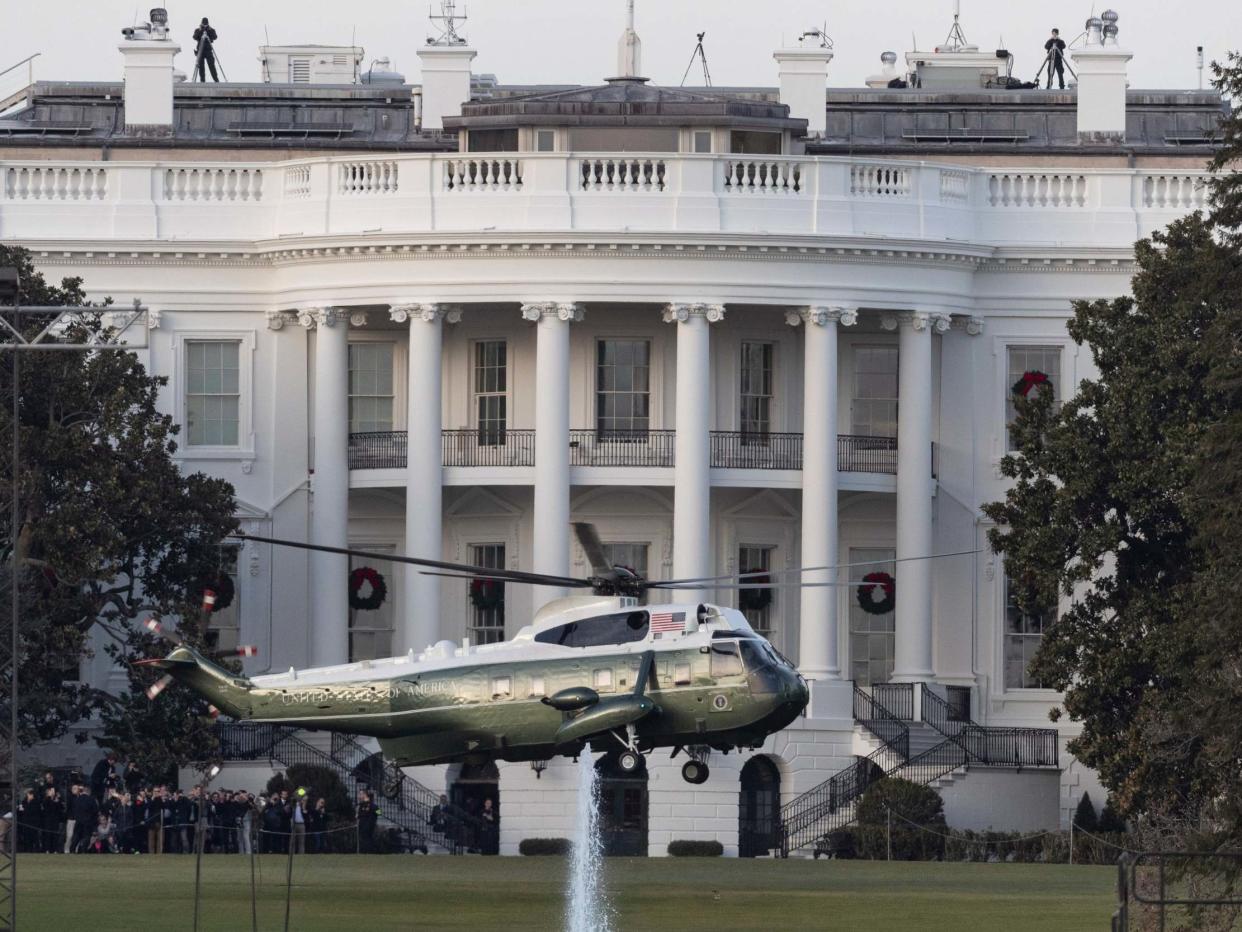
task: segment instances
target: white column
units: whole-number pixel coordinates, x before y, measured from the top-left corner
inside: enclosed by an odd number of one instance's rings
[[[664,310],[663,321],[677,324],[677,345],[675,467],[674,472],[673,573],[676,579],[712,576],[713,556],[710,541],[710,433],[712,417],[711,369],[709,324],[724,320],[725,306],[712,304],[671,304]],[[693,605],[706,599],[709,587],[699,589],[674,590],[674,601]]]
[[[812,307],[786,314],[789,325],[805,323],[804,346],[803,454],[801,536],[801,565],[811,567],[834,567],[839,561],[837,423],[838,399],[838,376],[837,323],[851,327],[857,320],[856,309]],[[840,679],[837,589],[827,586],[800,589],[800,625],[799,670],[809,679]],[[838,581],[839,571],[824,569],[802,573],[803,583],[828,583]]]
[[[580,304],[544,302],[523,304],[522,316],[537,323],[536,359],[535,466],[532,566],[535,572],[565,576],[570,572],[570,501],[569,455],[570,323],[583,320],[583,308]],[[566,595],[566,590],[552,587],[540,587],[536,590],[535,605]]]
[[[317,308],[299,312],[299,323],[316,330],[314,400],[314,462],[311,537],[313,543],[341,548],[348,547],[348,511],[349,489],[348,448],[348,321],[344,312],[334,308]],[[313,552],[310,558],[312,610],[311,614],[309,655],[312,666],[334,665],[348,661],[348,558],[343,555]]]
[[[392,306],[390,318],[397,323],[409,323],[407,394],[407,465],[404,551],[407,555],[435,559],[442,559],[442,417],[441,384],[442,326],[444,320],[454,323],[461,319],[460,310],[433,303],[413,303]],[[408,565],[403,568],[404,607],[398,626],[397,652],[420,652],[440,639],[440,580]]]
[[[932,555],[933,539],[931,486],[932,462],[932,331],[943,333],[950,327],[949,315],[909,312],[885,317],[883,323],[886,330],[899,329],[899,385],[896,550],[895,663],[893,682],[919,682],[933,678],[933,640],[931,599],[931,578],[934,562],[924,558]]]

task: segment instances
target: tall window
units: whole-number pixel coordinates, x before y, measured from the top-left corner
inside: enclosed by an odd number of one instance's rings
[[[648,561],[649,543],[626,542],[624,543],[607,543],[603,544],[604,555],[611,566],[620,566],[628,568],[641,577],[646,578],[648,573]],[[647,596],[645,592],[639,600],[640,604],[647,604]]]
[[[232,583],[233,597],[230,603],[209,616],[206,638],[208,646],[216,650],[227,651],[235,650],[240,642],[241,595],[238,574],[238,546],[224,546],[220,552],[220,574],[227,576]]]
[[[394,344],[383,342],[350,343],[349,350],[349,412],[351,433],[390,432],[393,428],[393,366]]]
[[[643,340],[604,339],[597,343],[596,427],[603,439],[625,440],[632,439],[644,440],[650,425],[650,342]]]
[[[1060,403],[1061,363],[1062,349],[1057,346],[1008,346],[1007,352],[1006,409],[1006,448],[1013,450],[1013,444],[1008,432],[1008,426],[1016,419],[1015,388],[1028,373],[1032,374],[1041,373],[1046,376],[1053,395],[1054,403]]]
[[[773,375],[773,343],[743,341],[741,345],[740,376],[740,419],[743,442],[764,441],[771,428],[771,416]]]
[[[1044,609],[1031,613],[1023,612],[1019,606],[1011,580],[1006,576],[1004,581],[1005,600],[1004,680],[1006,689],[1045,688],[1044,684],[1030,674],[1029,667],[1044,634],[1056,620],[1056,609]]]
[[[471,603],[471,622],[469,630],[469,636],[473,644],[487,644],[503,641],[505,634],[505,585],[500,582],[494,582],[495,590],[500,594],[496,604],[482,605]],[[501,543],[473,545],[470,548],[470,561],[471,565],[494,569],[505,569],[505,545]]]
[[[388,590],[387,598],[376,609],[370,610],[349,609],[349,662],[379,659],[391,657],[394,628],[394,606],[396,599],[394,588],[396,575],[393,564],[360,558],[350,558],[350,571],[363,566],[370,566],[382,575]],[[390,552],[395,548],[368,546],[366,550],[383,553]],[[360,594],[365,597],[371,594],[370,584],[365,584]]]
[[[894,346],[855,346],[851,429],[854,434],[877,437],[896,437],[898,412],[898,349]]]
[[[236,341],[187,341],[186,346],[186,415],[187,443],[192,446],[239,446],[240,379],[239,370],[240,343]]]
[[[772,635],[772,617],[778,590],[773,588],[765,590],[752,590],[757,594],[766,593],[766,597],[760,594],[759,600],[767,602],[763,607],[740,608],[751,627],[758,633],[766,637]],[[759,570],[770,574],[774,547],[742,544],[738,551],[738,571],[744,573]],[[744,586],[748,580],[741,580],[740,584]]]
[[[850,632],[849,636],[851,677],[858,686],[868,686],[889,681],[894,667],[895,645],[895,616],[893,611],[882,614],[874,614],[862,608],[851,586],[849,616]],[[896,575],[895,552],[891,549],[870,549],[854,548],[849,551],[850,580],[859,580],[868,573],[886,572],[896,580],[896,598],[901,598],[900,583]]]
[[[498,446],[504,444],[507,425],[507,345],[504,341],[480,341],[475,344],[473,389],[475,414],[480,446]]]

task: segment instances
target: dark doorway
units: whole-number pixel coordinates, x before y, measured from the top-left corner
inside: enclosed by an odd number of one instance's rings
[[[463,764],[456,780],[451,783],[450,802],[469,816],[463,845],[469,850],[487,854],[498,854],[500,809],[498,770],[493,762],[480,765]],[[486,806],[489,799],[492,806]]]
[[[596,767],[600,777],[600,827],[606,856],[646,857],[648,853],[648,794],[647,785],[648,775],[644,764],[636,773],[626,774],[618,768],[614,754],[607,754],[597,762]]]
[[[742,769],[740,778],[739,817],[739,857],[766,856],[771,850],[780,847],[779,831],[780,821],[780,772],[767,756],[757,756],[750,759]]]

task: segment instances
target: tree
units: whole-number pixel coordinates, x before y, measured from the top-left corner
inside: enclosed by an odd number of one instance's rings
[[[868,787],[859,802],[857,810],[858,827],[856,831],[858,855],[865,858],[880,859],[887,857],[889,841],[891,836],[892,858],[900,860],[926,860],[943,857],[945,837],[948,833],[943,810],[943,801],[937,792],[930,787],[899,778],[889,777],[880,780]]]
[[[175,460],[177,425],[157,408],[158,395],[167,380],[149,375],[133,352],[44,352],[21,365],[19,417],[22,460],[17,480],[21,505],[18,529],[4,526],[0,540],[7,555],[16,539],[22,601],[19,730],[23,746],[59,737],[74,723],[91,714],[100,713],[106,732],[99,743],[158,768],[211,744],[201,733],[205,704],[170,690],[160,705],[150,706],[142,692],[154,675],[129,667],[128,690],[116,696],[83,684],[69,685],[95,641],[120,662],[167,651],[134,623],[148,613],[194,618],[203,579],[219,573],[221,541],[236,528],[233,491],[229,483],[197,473],[184,475]],[[87,305],[80,279],[65,279],[58,287],[47,283],[23,250],[0,246],[0,265],[19,268],[22,304],[77,306],[84,310],[59,339],[83,344],[107,330],[100,308]],[[0,364],[0,436],[11,436],[12,366]],[[7,503],[14,479],[9,456],[0,456],[0,493]],[[182,625],[183,636],[201,643],[201,632],[193,625]],[[0,586],[6,600],[12,575],[5,571]]]
[[[1092,832],[1097,830],[1099,823],[1096,811],[1088,793],[1084,792],[1076,809],[1074,817],[1074,825],[1078,828]]]
[[[1220,143],[1209,167],[1217,174],[1211,186],[1212,217],[1219,230],[1236,244],[1242,241],[1242,176],[1235,169],[1242,160],[1242,117],[1236,108],[1230,117],[1222,122],[1220,129]],[[1212,62],[1213,85],[1234,102],[1242,99],[1242,53],[1228,52],[1225,63]]]

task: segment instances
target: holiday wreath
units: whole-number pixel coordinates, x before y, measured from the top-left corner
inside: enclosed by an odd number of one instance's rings
[[[895,579],[886,572],[875,572],[865,575],[857,590],[857,599],[860,607],[869,614],[882,615],[892,612],[895,605]],[[880,595],[877,598],[877,589]]]
[[[1012,386],[1012,393],[1028,397],[1032,389],[1038,386],[1043,387],[1051,387],[1051,382],[1047,374],[1037,370],[1024,372],[1019,381]]]
[[[235,586],[230,576],[226,573],[219,573],[216,577],[204,580],[200,587],[204,594],[208,591],[214,592],[215,600],[210,606],[209,611],[214,614],[230,606],[235,596]]]
[[[470,584],[470,601],[475,608],[481,611],[488,611],[499,607],[503,601],[503,583],[495,579],[475,577]]]
[[[352,609],[366,611],[376,610],[385,602],[387,594],[387,587],[382,575],[373,568],[364,566],[356,568],[350,573],[349,582],[349,604]],[[370,585],[370,594],[366,596],[361,595],[364,585]]]
[[[772,601],[771,577],[762,569],[752,569],[744,572],[742,576],[743,583],[750,583],[753,587],[741,588],[739,592],[739,607],[744,610],[760,611],[768,607]]]

